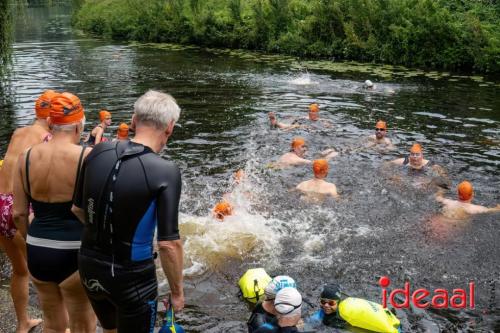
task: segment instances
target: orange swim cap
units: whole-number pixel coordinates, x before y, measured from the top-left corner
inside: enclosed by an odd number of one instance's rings
[[[457,186],[457,190],[458,196],[461,201],[466,201],[470,200],[473,196],[474,192],[473,187],[471,183],[467,181],[463,181]]]
[[[315,176],[317,176],[322,175],[327,173],[329,169],[329,165],[326,159],[318,159],[318,160],[314,160],[313,165],[313,171]]]
[[[36,117],[41,119],[45,119],[49,117],[50,114],[51,102],[52,99],[60,93],[55,92],[57,91],[51,90],[47,90],[36,100],[35,105]]]
[[[58,125],[65,125],[74,124],[80,122],[84,117],[84,110],[78,97],[68,92],[64,92],[54,97],[51,101],[50,119],[51,123]]]
[[[385,121],[379,120],[376,124],[376,128],[381,128],[386,130],[387,129],[387,125]]]
[[[420,144],[416,143],[414,144],[413,144],[410,150],[410,153],[422,153],[422,146]]]
[[[111,116],[110,112],[107,112],[109,111],[102,109],[99,113],[99,118],[101,122],[105,120],[107,118],[111,118]]]
[[[305,140],[301,137],[294,137],[291,144],[292,149],[294,149],[302,146],[305,145]]]
[[[240,169],[236,171],[233,175],[234,179],[236,182],[240,182],[245,176],[245,173],[243,169]]]
[[[309,110],[311,112],[319,112],[319,105],[316,103],[312,103],[311,105],[310,103]]]
[[[128,138],[129,126],[125,123],[121,123],[118,128],[117,133],[117,137],[120,139],[126,139]]]
[[[231,205],[227,202],[224,201],[217,203],[213,210],[213,212],[216,218],[222,221],[226,216],[232,215],[232,211],[233,209]]]

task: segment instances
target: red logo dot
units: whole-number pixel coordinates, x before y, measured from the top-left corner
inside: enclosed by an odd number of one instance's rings
[[[383,288],[385,288],[389,286],[391,281],[390,280],[387,276],[384,276],[380,277],[379,281],[379,285]]]

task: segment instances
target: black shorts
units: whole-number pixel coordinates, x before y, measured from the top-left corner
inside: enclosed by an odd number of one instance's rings
[[[155,326],[158,294],[157,289],[156,268],[153,260],[149,260],[139,263],[122,264],[115,262],[113,266],[110,258],[88,250],[82,249],[79,255],[79,268],[81,280],[94,310],[103,328],[108,330],[117,329],[119,333],[152,333]]]

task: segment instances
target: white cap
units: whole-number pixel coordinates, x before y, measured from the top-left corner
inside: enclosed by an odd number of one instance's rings
[[[267,299],[274,299],[276,296],[277,292],[278,292],[282,289],[288,287],[296,288],[296,284],[294,279],[288,276],[275,276],[271,281],[265,288],[265,295]]]
[[[291,317],[302,314],[301,313],[302,297],[300,293],[295,288],[287,287],[280,290],[276,295],[274,302],[275,309],[278,314],[284,317]]]
[[[369,80],[366,80],[364,83],[365,86],[368,87],[373,87],[373,82]]]

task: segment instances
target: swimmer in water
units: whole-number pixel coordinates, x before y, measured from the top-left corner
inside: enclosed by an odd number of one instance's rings
[[[121,123],[118,128],[117,130],[117,134],[116,139],[112,140],[114,141],[119,140],[128,140],[129,138],[129,126],[125,123]]]
[[[335,184],[324,181],[328,174],[329,166],[327,160],[324,159],[314,160],[312,170],[313,168],[314,178],[312,179],[301,183],[295,188],[306,194],[311,194],[330,195],[335,198],[339,197],[336,186]]]
[[[444,169],[440,166],[436,164],[431,161],[424,158],[422,146],[418,143],[416,143],[411,146],[410,153],[408,156],[391,161],[391,163],[405,167],[408,171],[409,174],[416,175],[428,175],[433,177],[427,185],[431,184],[431,183],[437,186],[445,188],[449,188],[449,180],[447,175]]]
[[[364,85],[363,83],[363,88],[367,90],[375,90],[376,88],[376,87],[371,80],[365,80]]]
[[[220,201],[222,202],[217,203],[213,209],[212,211],[213,213],[214,218],[216,218],[219,222],[223,222],[225,218],[233,214],[233,207],[229,202],[225,201]]]
[[[292,333],[299,332],[297,326],[301,320],[302,302],[302,296],[295,287],[286,287],[277,292],[274,302],[274,306],[276,313],[276,317],[278,320],[278,328],[277,333]]]
[[[300,127],[301,126],[295,123],[295,122],[291,124],[282,123],[277,121],[276,114],[273,112],[269,112],[268,115],[270,123],[271,129],[275,129],[275,128],[284,130],[288,130]]]
[[[85,142],[87,144],[90,146],[94,146],[105,140],[104,135],[104,133],[107,127],[111,125],[111,120],[112,118],[110,112],[104,109],[102,109],[99,113],[100,124],[98,125],[89,133]]]
[[[293,278],[283,275],[285,276],[277,276],[271,280],[271,282],[265,287],[264,292],[265,297],[263,301],[257,303],[247,323],[248,329],[248,333],[270,333],[275,332],[278,328],[278,320],[276,317],[277,313],[274,304],[277,293],[284,288],[289,287],[296,288],[296,284]]]
[[[307,151],[307,147],[306,143],[304,139],[300,137],[296,137],[292,140],[291,147],[291,151],[282,155],[279,159],[277,163],[277,167],[286,167],[302,165],[308,164],[312,164],[313,161],[304,158],[305,154]],[[327,149],[320,154],[324,157],[324,159],[328,160],[338,155],[338,153],[333,149]]]
[[[322,324],[326,326],[339,328],[343,328],[347,326],[347,322],[341,317],[338,311],[338,307],[341,301],[341,296],[340,287],[336,284],[326,284],[323,289],[320,296],[320,309],[312,314],[309,318],[305,319],[305,323],[315,328],[319,327]]]
[[[380,120],[376,123],[375,130],[375,134],[371,136],[368,138],[369,142],[367,146],[368,147],[382,147],[385,149],[391,150],[394,149],[394,146],[389,138],[386,137],[387,133],[387,125],[385,121]]]
[[[457,192],[458,200],[448,199],[443,196],[443,190],[439,190],[435,196],[436,200],[443,205],[442,210],[444,216],[447,217],[457,219],[463,219],[475,214],[480,214],[500,211],[500,203],[496,207],[490,208],[479,205],[471,204],[474,196],[474,190],[472,184],[467,181],[462,181],[457,187]]]

